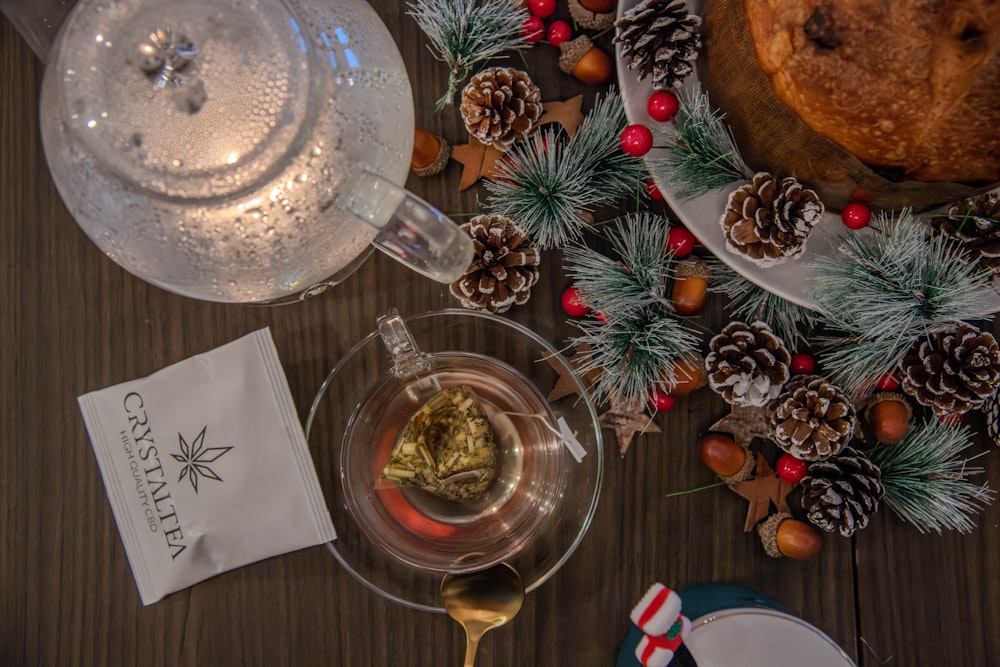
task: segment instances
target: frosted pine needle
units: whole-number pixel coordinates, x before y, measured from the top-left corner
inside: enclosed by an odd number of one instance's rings
[[[411,15],[431,42],[431,49],[437,59],[444,61],[449,68],[448,90],[437,104],[436,111],[452,103],[459,87],[478,64],[497,57],[509,50],[522,49],[528,46],[521,36],[522,27],[530,14],[520,3],[501,0],[418,0],[409,4]]]
[[[994,492],[985,484],[980,486],[968,480],[970,476],[984,473],[982,468],[968,465],[971,459],[960,456],[972,443],[970,429],[962,425],[954,425],[933,417],[921,425],[913,426],[899,443],[892,445],[880,445],[868,452],[868,456],[881,469],[881,481],[885,488],[884,503],[906,522],[911,523],[922,533],[932,530],[940,534],[943,529],[955,530],[961,533],[969,533],[975,526],[973,517],[992,503]]]
[[[565,250],[566,272],[580,291],[582,301],[603,315],[606,321],[584,320],[574,322],[584,333],[572,341],[578,346],[588,343],[591,355],[578,371],[584,375],[595,370],[601,371],[592,388],[597,402],[645,398],[654,386],[671,386],[679,380],[676,364],[678,360],[697,350],[701,338],[681,318],[675,315],[666,296],[672,275],[673,257],[664,247],[669,226],[664,218],[645,212],[625,216],[606,227],[614,256],[606,256],[582,244],[573,244]]]
[[[677,197],[682,200],[690,199],[737,181],[751,178],[753,174],[742,158],[724,117],[711,108],[707,95],[698,87],[680,89],[678,94],[680,105],[674,124],[661,124],[654,129],[654,145],[665,149],[651,157],[651,171],[661,177],[666,186],[676,191]]]
[[[514,220],[532,239],[539,248],[548,249],[579,240],[590,221],[589,213],[599,206],[614,204],[620,197],[638,192],[646,175],[642,160],[625,155],[619,148],[618,138],[627,121],[619,93],[613,90],[599,97],[574,136],[568,140],[561,132],[548,128],[532,136],[529,141],[516,143],[497,165],[494,178],[484,183],[490,195],[486,204],[490,211]]]
[[[710,260],[709,265],[712,271],[710,291],[724,293],[727,298],[725,308],[728,315],[733,319],[749,322],[760,321],[767,323],[776,334],[793,348],[806,345],[808,336],[815,327],[818,319],[816,312],[775,295],[744,277],[719,260]]]
[[[868,394],[881,376],[893,370],[914,340],[933,332],[950,328],[965,320],[982,318],[982,291],[990,284],[990,275],[965,256],[959,244],[944,236],[927,237],[927,226],[914,219],[911,210],[905,209],[897,216],[880,212],[866,232],[852,234],[841,241],[838,252],[814,260],[815,276],[808,289],[826,327],[843,335],[821,339],[821,361],[833,380],[854,395]]]

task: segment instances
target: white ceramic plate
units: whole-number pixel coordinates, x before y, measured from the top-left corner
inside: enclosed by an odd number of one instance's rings
[[[848,233],[837,214],[826,213],[809,238],[804,254],[776,266],[765,268],[727,250],[720,222],[729,194],[738,184],[683,201],[677,198],[674,190],[663,186],[662,177],[650,167],[652,175],[668,204],[678,218],[710,252],[741,275],[771,292],[793,303],[815,309],[815,304],[806,292],[815,274],[809,263],[815,258],[828,255],[835,251],[837,239]],[[621,56],[621,46],[616,44],[616,66],[627,117],[631,123],[641,123],[653,128],[657,123],[648,116],[645,103],[653,91],[650,76],[640,81],[636,71],[628,68],[627,62]],[[1000,311],[1000,295],[995,292],[984,293],[983,314]],[[639,0],[619,0],[618,16],[638,4]],[[687,0],[689,11],[699,14],[703,4],[702,0]],[[696,73],[684,82],[685,87],[698,85]],[[657,156],[657,148],[647,154],[647,164]]]
[[[855,667],[853,660],[827,636],[815,627],[798,618],[775,610],[759,608],[735,608],[712,613],[695,620],[686,645],[700,667],[839,667]]]

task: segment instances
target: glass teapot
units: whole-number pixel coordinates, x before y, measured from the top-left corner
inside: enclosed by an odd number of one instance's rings
[[[144,280],[182,295],[222,302],[273,302],[321,291],[356,269],[375,245],[429,277],[448,283],[459,277],[472,259],[472,240],[447,218],[400,187],[408,172],[414,132],[413,101],[404,63],[387,29],[365,0],[82,0],[65,20],[49,56],[40,105],[43,143],[52,176],[67,207],[84,231],[111,259]]]

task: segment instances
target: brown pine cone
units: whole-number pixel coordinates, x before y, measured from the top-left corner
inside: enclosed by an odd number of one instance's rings
[[[801,481],[802,490],[801,503],[811,523],[828,532],[836,530],[843,536],[848,537],[867,526],[871,515],[877,511],[879,502],[884,494],[880,468],[858,450],[846,446],[839,454],[828,459],[812,463],[809,467],[807,474]]]
[[[982,331],[963,323],[956,330],[932,334],[916,342],[900,362],[903,390],[923,405],[929,407],[938,415],[964,412],[981,406],[995,391],[1000,380],[1000,348],[992,333]]]
[[[513,222],[499,215],[478,215],[460,227],[473,238],[475,256],[465,274],[449,286],[451,293],[460,300],[466,308],[484,310],[495,313],[505,313],[513,304],[525,304],[530,297],[531,287],[538,282],[540,256],[537,250],[531,246],[526,236]]]
[[[807,461],[821,460],[837,454],[848,444],[853,436],[857,421],[855,408],[849,397],[837,386],[816,375],[800,375],[789,381],[770,413],[770,422],[774,429],[774,439],[779,448],[797,458]]]
[[[463,90],[460,110],[467,129],[471,135],[485,145],[505,151],[517,140],[525,137],[542,114],[541,91],[531,80],[527,73],[511,67],[491,67],[474,76]]]
[[[701,19],[698,15],[689,13],[684,0],[645,0],[626,12],[615,23],[617,30],[613,42],[622,44],[621,56],[628,61],[629,69],[638,70],[640,80],[651,74],[653,89],[664,89],[680,87],[685,78],[693,72],[701,45],[699,30]]]
[[[824,206],[814,191],[806,188],[794,178],[788,177],[780,180],[765,171],[755,174],[751,182],[737,189],[730,194],[725,211],[720,221],[729,251],[747,258],[763,267],[779,264],[802,253],[812,229],[818,224],[824,211]]]
[[[759,321],[749,325],[735,320],[728,325],[709,342],[710,351],[706,358],[706,368],[710,387],[724,398],[728,403],[743,406],[763,406],[778,396],[784,384],[789,380],[791,355],[780,338],[775,335],[766,323]]]
[[[936,216],[931,219],[932,226],[941,233],[958,239],[974,258],[978,259],[981,266],[1000,276],[1000,192],[991,192],[950,205],[948,215]]]

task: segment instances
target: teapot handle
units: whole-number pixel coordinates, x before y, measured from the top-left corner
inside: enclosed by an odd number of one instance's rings
[[[442,283],[454,282],[464,274],[472,261],[474,248],[471,237],[463,232],[453,221],[423,200],[381,176],[356,165],[341,184],[338,204],[363,221],[379,229],[379,233],[372,242],[374,246],[420,273]]]

